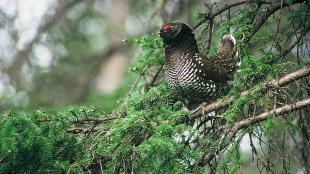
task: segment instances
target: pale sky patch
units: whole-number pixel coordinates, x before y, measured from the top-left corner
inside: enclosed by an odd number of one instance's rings
[[[53,56],[52,56],[51,52],[48,47],[47,47],[43,45],[38,45],[34,47],[34,53],[38,60],[37,59],[37,64],[42,67],[44,68],[48,68],[50,65],[52,61]]]
[[[34,38],[37,33],[37,29],[45,19],[46,12],[53,6],[56,0],[0,0],[0,10],[8,16],[11,17],[17,16],[13,23],[16,30],[18,34],[18,39],[16,45],[15,45],[18,50],[22,49]],[[49,49],[43,45],[38,44],[33,48],[34,54],[37,58],[37,65],[44,67],[48,67],[52,60],[53,55]],[[12,40],[6,32],[0,32],[1,37],[2,39],[2,43],[9,43],[12,45],[6,44],[0,44],[0,48],[3,50],[7,50],[10,46],[14,46]]]
[[[5,14],[10,17],[14,17],[17,11],[17,5],[16,5],[18,2],[18,0],[0,0],[0,10]]]

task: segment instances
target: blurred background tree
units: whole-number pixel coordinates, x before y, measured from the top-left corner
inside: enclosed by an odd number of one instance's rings
[[[41,1],[29,0],[25,1],[17,0],[2,0],[0,4],[1,14],[1,29],[0,36],[1,40],[0,51],[1,55],[0,104],[1,110],[16,108],[25,110],[40,107],[48,107],[59,108],[74,104],[89,104],[101,106],[109,110],[117,106],[117,100],[124,98],[129,90],[135,75],[128,72],[128,67],[136,61],[139,55],[136,48],[130,47],[122,40],[136,36],[140,36],[152,32],[156,32],[163,23],[177,17],[179,20],[190,21],[195,14],[191,11],[195,5],[196,12],[202,1],[193,1],[179,0],[169,1],[161,0],[155,1],[89,0],[85,1],[77,0],[57,0]]]

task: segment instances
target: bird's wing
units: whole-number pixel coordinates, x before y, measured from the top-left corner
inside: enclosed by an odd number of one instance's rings
[[[200,55],[201,58],[202,72],[206,78],[212,80],[216,82],[225,82],[232,79],[234,73],[238,67],[238,59],[236,55],[236,51],[228,51],[222,50],[209,58],[203,55]]]

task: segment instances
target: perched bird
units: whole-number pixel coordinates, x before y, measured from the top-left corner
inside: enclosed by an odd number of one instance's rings
[[[200,52],[192,29],[187,25],[178,21],[177,23],[169,23],[163,26],[160,31],[160,36],[163,40],[165,51],[165,74],[170,90],[181,98],[186,100],[191,103],[191,102],[198,103],[211,100],[220,95],[227,85],[227,81],[232,80],[234,73],[238,67],[239,61],[237,57],[236,40],[232,34],[225,34],[218,52],[212,56],[208,57]]]

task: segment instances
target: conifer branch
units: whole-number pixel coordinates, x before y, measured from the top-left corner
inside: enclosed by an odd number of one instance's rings
[[[222,99],[220,100],[204,106],[200,106],[191,112],[191,115],[189,116],[189,120],[193,120],[198,118],[203,115],[202,114],[203,112],[206,113],[214,111],[224,107],[232,103],[237,97],[246,96],[254,92],[265,89],[275,89],[286,85],[306,76],[310,75],[310,66],[306,66],[296,71],[286,75],[278,79],[275,79],[268,82],[261,88],[256,88],[244,91],[245,92],[240,93],[240,95],[230,96],[232,97]]]
[[[73,122],[78,123],[101,123],[117,119],[121,118],[118,116],[108,116],[106,117],[101,118],[99,117],[100,118],[93,117],[89,117],[77,119]]]
[[[279,0],[269,6],[265,9],[266,12],[258,18],[255,22],[253,26],[252,32],[252,36],[257,32],[268,19],[270,16],[280,9],[284,8],[285,7],[299,3],[307,2],[304,0],[296,0],[292,2],[284,2],[281,0]]]
[[[266,120],[270,114],[284,114],[294,110],[299,109],[305,106],[310,104],[310,99],[308,99],[291,105],[287,105],[253,117],[237,122],[232,130],[236,134],[239,130],[249,126],[250,122],[252,124]],[[264,89],[269,88],[275,89],[293,82],[303,77],[310,75],[310,66],[306,66],[292,73],[286,75],[278,79],[271,80],[265,84]],[[189,119],[192,120],[196,119],[202,115],[202,112],[207,113],[224,107],[230,104],[230,103],[239,96],[233,96],[221,101],[215,102],[203,107],[199,107],[193,111]],[[152,136],[152,134],[143,134],[143,133],[134,138],[134,142],[135,146],[139,145],[145,140]],[[264,88],[256,88],[254,89],[245,91],[240,94],[240,96],[245,96],[250,94],[256,91],[261,90]],[[209,153],[204,155],[206,160],[202,161],[209,161],[213,157],[216,151],[212,151],[213,155],[209,151]],[[101,165],[113,159],[110,157],[102,162],[101,160]],[[232,136],[231,139],[234,137],[230,133],[229,136]],[[237,132],[234,130],[238,130]]]
[[[103,117],[92,117],[78,118],[72,121],[74,123],[84,123],[82,124],[94,123],[99,124],[97,123],[102,123],[113,120],[121,118],[118,116],[105,116]],[[45,118],[37,118],[36,121],[39,122],[45,122],[56,121],[51,119]]]
[[[71,128],[67,130],[68,133],[77,134],[82,133],[86,133],[97,132],[97,130],[96,129],[88,128]]]
[[[310,105],[310,98],[301,101],[278,108],[263,113],[256,116],[245,119],[242,120],[235,123],[233,127],[229,129],[225,132],[223,137],[220,141],[220,144],[218,149],[213,149],[210,151],[206,152],[203,154],[201,159],[198,164],[199,166],[203,166],[213,159],[216,155],[221,153],[230,144],[226,142],[231,142],[238,132],[242,129],[249,127],[249,126],[254,124],[259,123],[275,116],[286,114]]]
[[[224,7],[213,13],[209,13],[205,14],[204,18],[196,24],[193,28],[194,30],[200,26],[204,23],[208,21],[212,20],[217,16],[226,11],[229,10],[233,7],[249,3],[251,3],[250,1],[246,0],[247,1],[242,1],[231,4]],[[255,3],[262,4],[269,4],[272,2],[263,1],[259,1]]]
[[[266,11],[266,13],[261,16],[254,22],[252,31],[251,32],[251,36],[253,36],[262,26],[268,19],[270,16],[280,9],[284,8],[285,7],[299,3],[307,2],[304,0],[296,0],[290,3],[284,2],[280,0],[278,1],[273,2],[263,1],[242,1],[231,4],[224,7],[213,13],[214,12],[212,12],[205,14],[203,19],[196,24],[193,28],[194,31],[196,29],[204,23],[208,21],[210,22],[212,20],[217,16],[228,10],[229,10],[233,7],[245,4],[251,3],[255,3],[259,5],[259,6],[263,4],[271,4],[263,11]]]

